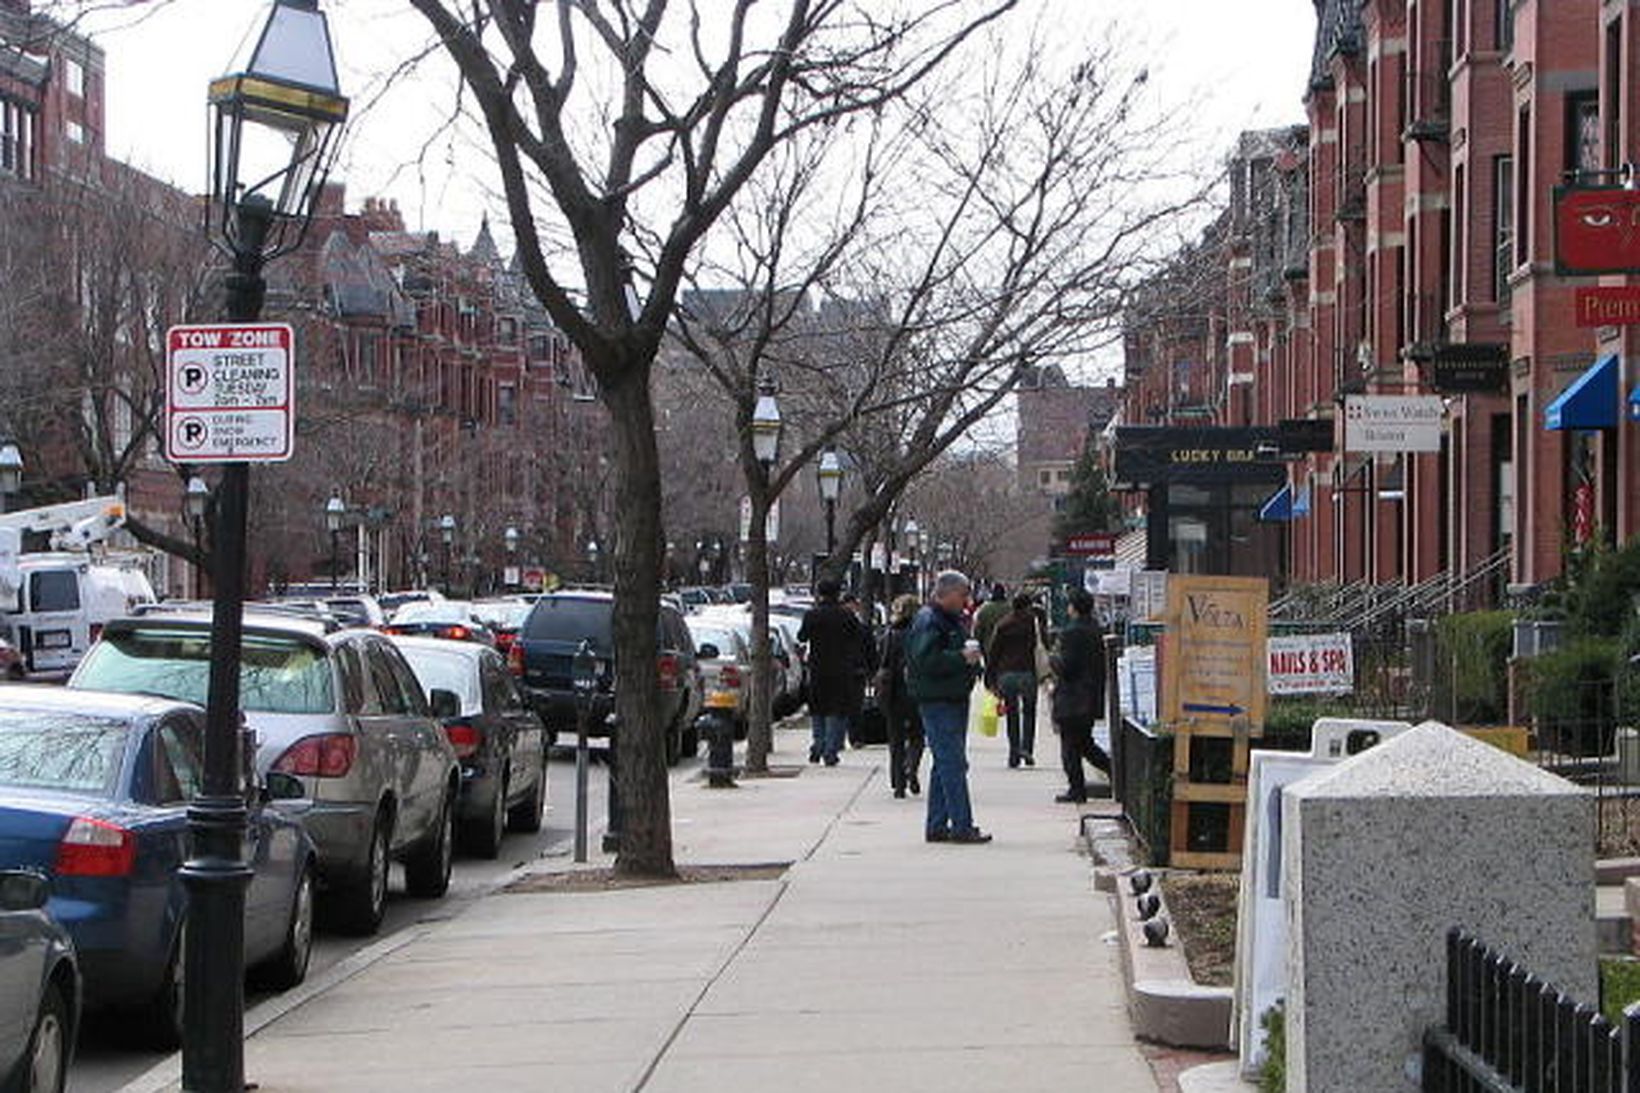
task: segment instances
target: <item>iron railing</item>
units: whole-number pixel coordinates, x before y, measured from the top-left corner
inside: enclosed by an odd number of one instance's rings
[[[1455,927],[1447,935],[1446,1008],[1444,1022],[1425,1030],[1421,1089],[1430,1093],[1640,1093],[1640,1005],[1625,1011],[1622,1030],[1616,1029],[1591,1006],[1581,1003]]]

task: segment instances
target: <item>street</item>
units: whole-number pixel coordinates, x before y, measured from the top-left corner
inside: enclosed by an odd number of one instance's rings
[[[539,857],[568,857],[572,851],[574,812],[574,751],[558,751],[550,767],[550,792],[546,823],[537,835],[507,835],[501,854],[494,862],[458,857],[448,896],[433,902],[409,899],[402,891],[402,877],[396,875],[383,927],[376,937],[346,937],[323,933],[317,935],[309,975],[310,981],[344,959],[416,924],[448,918],[462,905],[480,897],[520,865]],[[68,1086],[70,1093],[112,1093],[165,1059],[165,1054],[131,1046],[124,1036],[117,1017],[99,1020],[93,1016],[83,1032]],[[594,854],[604,822],[606,802],[605,767],[594,761],[589,782],[589,812]],[[272,996],[261,992],[247,995],[247,1011]],[[699,759],[681,763],[675,773],[685,777],[700,763]]]

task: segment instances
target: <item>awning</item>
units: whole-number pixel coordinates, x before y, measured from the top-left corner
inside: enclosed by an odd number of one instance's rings
[[[1302,488],[1298,491],[1293,503],[1292,512],[1294,518],[1310,517],[1312,509],[1312,486],[1310,482],[1306,482]]]
[[[1631,421],[1640,421],[1640,387],[1636,387],[1629,395],[1627,401],[1627,410],[1628,416]]]
[[[1262,504],[1257,516],[1258,521],[1267,523],[1292,521],[1294,514],[1294,495],[1290,484],[1284,484]]]
[[[1618,422],[1617,398],[1620,368],[1617,355],[1611,355],[1600,359],[1569,385],[1545,410],[1545,429],[1550,430],[1593,430],[1615,428]]]

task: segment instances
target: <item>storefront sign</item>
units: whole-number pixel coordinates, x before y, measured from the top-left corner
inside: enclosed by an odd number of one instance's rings
[[[1279,482],[1285,479],[1280,431],[1271,427],[1160,427],[1126,426],[1117,428],[1113,465],[1115,482],[1125,487],[1171,483],[1209,484]]]
[[[1619,287],[1581,287],[1576,289],[1575,298],[1576,326],[1584,328],[1640,324],[1640,286]]]
[[[1332,452],[1334,447],[1334,424],[1331,418],[1314,419],[1285,419],[1280,422],[1277,429],[1279,450],[1285,456]]]
[[[1510,350],[1506,344],[1454,343],[1439,346],[1435,349],[1432,361],[1433,385],[1436,391],[1445,394],[1483,393],[1502,393],[1508,389]]]
[[[1268,690],[1271,695],[1342,694],[1352,692],[1354,679],[1353,648],[1350,634],[1344,633],[1271,637],[1268,642]]]
[[[1357,453],[1383,453],[1436,452],[1440,451],[1444,408],[1442,398],[1435,396],[1404,396],[1352,395],[1347,398],[1345,409],[1345,449]]]
[[[1162,670],[1162,717],[1169,724],[1227,728],[1244,723],[1255,736],[1262,731],[1267,701],[1266,669],[1268,612],[1268,581],[1260,578],[1173,575],[1167,585],[1167,630],[1163,637]]]
[[[1640,191],[1618,186],[1560,186],[1554,192],[1555,269],[1559,275],[1580,275],[1640,273],[1640,199]]]
[[[1116,537],[1115,533],[1101,532],[1075,535],[1068,538],[1065,549],[1066,554],[1073,556],[1086,557],[1098,559],[1114,559],[1116,548]]]

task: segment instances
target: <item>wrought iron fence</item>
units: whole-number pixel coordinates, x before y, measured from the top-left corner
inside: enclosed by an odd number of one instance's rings
[[[1446,966],[1446,1011],[1443,1023],[1425,1030],[1421,1089],[1426,1093],[1514,1093],[1640,1093],[1640,1007],[1631,1007],[1624,1015],[1623,1028],[1617,1030],[1591,1006],[1579,1002],[1456,927],[1448,934]]]

